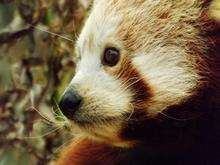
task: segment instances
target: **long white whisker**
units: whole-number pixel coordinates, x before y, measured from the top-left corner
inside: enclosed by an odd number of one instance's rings
[[[129,83],[129,81],[133,80],[137,80],[135,81],[139,80],[137,78],[139,77],[133,77],[131,78],[127,79],[129,80],[124,81],[122,85],[120,86],[123,86]],[[132,83],[132,85],[133,85],[133,84]]]
[[[34,107],[31,107],[27,109],[34,110],[37,112],[38,112],[39,115],[44,119],[50,123],[54,123],[54,121],[53,121],[47,117]]]
[[[40,27],[34,26],[30,24],[28,25],[35,29],[39,30],[43,32],[45,32],[54,36],[57,36],[66,40],[70,41],[74,43],[74,40],[73,40],[69,38],[58,34],[47,30],[42,28],[43,27]],[[39,25],[38,24],[38,26],[39,26]]]
[[[131,86],[144,79],[143,77],[140,78],[130,84],[123,89],[126,90]]]
[[[41,118],[37,120],[33,123],[44,122],[42,123],[46,124],[50,126],[54,126],[56,124],[54,123],[49,122],[46,120],[42,120]]]
[[[161,114],[170,119],[178,121],[185,121],[192,120],[198,117],[201,117],[199,115],[195,117],[187,118],[184,119],[183,117],[182,119],[173,117],[162,112],[158,112]]]
[[[54,153],[58,153],[62,148],[63,150],[63,147],[66,147],[64,146],[73,140],[73,137],[72,137],[69,139],[57,148],[56,149],[54,152]]]
[[[131,112],[127,119],[128,122],[130,120],[132,115],[134,112],[134,108],[132,104],[130,102],[130,104],[132,108]]]
[[[36,139],[44,137],[48,135],[61,129],[63,129],[63,127],[59,127],[57,128],[56,128],[42,135],[36,136],[24,137],[22,138],[29,139]]]

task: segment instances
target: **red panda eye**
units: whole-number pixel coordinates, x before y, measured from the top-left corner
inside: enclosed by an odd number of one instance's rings
[[[110,47],[112,48],[106,48],[104,52],[103,60],[103,64],[106,65],[111,66],[115,66],[118,62],[120,58],[120,54],[119,50],[116,49],[116,48]]]

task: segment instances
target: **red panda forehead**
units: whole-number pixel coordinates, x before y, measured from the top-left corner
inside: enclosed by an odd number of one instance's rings
[[[193,22],[198,22],[199,17],[202,10],[201,7],[201,2],[197,1],[173,1],[169,0],[151,1],[149,0],[137,3],[131,0],[130,3],[118,3],[117,7],[121,14],[123,18],[118,29],[118,35],[121,40],[126,48],[132,51],[146,51],[155,46],[156,45],[166,45],[177,44],[182,45],[182,47],[186,47],[189,45],[188,41],[193,42],[198,42],[197,37],[199,32],[196,26]]]

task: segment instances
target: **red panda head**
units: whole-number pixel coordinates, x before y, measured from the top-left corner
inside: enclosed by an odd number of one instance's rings
[[[162,112],[169,107],[182,104],[189,99],[208,81],[203,73],[207,68],[205,61],[205,56],[209,42],[202,34],[202,27],[204,22],[200,21],[205,9],[202,8],[202,4],[199,0],[187,1],[182,1],[160,0],[155,1],[149,0],[102,0],[95,1],[90,15],[78,39],[76,48],[79,59],[76,69],[76,73],[61,99],[60,107],[63,112],[71,121],[73,125],[78,128],[85,135],[118,146],[130,146],[137,139],[125,140],[121,134],[125,135],[125,129],[128,125],[132,130],[132,125],[141,125],[143,121],[155,118]]]

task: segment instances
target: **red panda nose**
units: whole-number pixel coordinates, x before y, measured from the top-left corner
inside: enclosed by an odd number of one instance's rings
[[[69,119],[73,119],[74,113],[81,107],[83,99],[75,90],[71,89],[67,91],[66,91],[62,97],[59,104],[59,107],[64,115]]]

